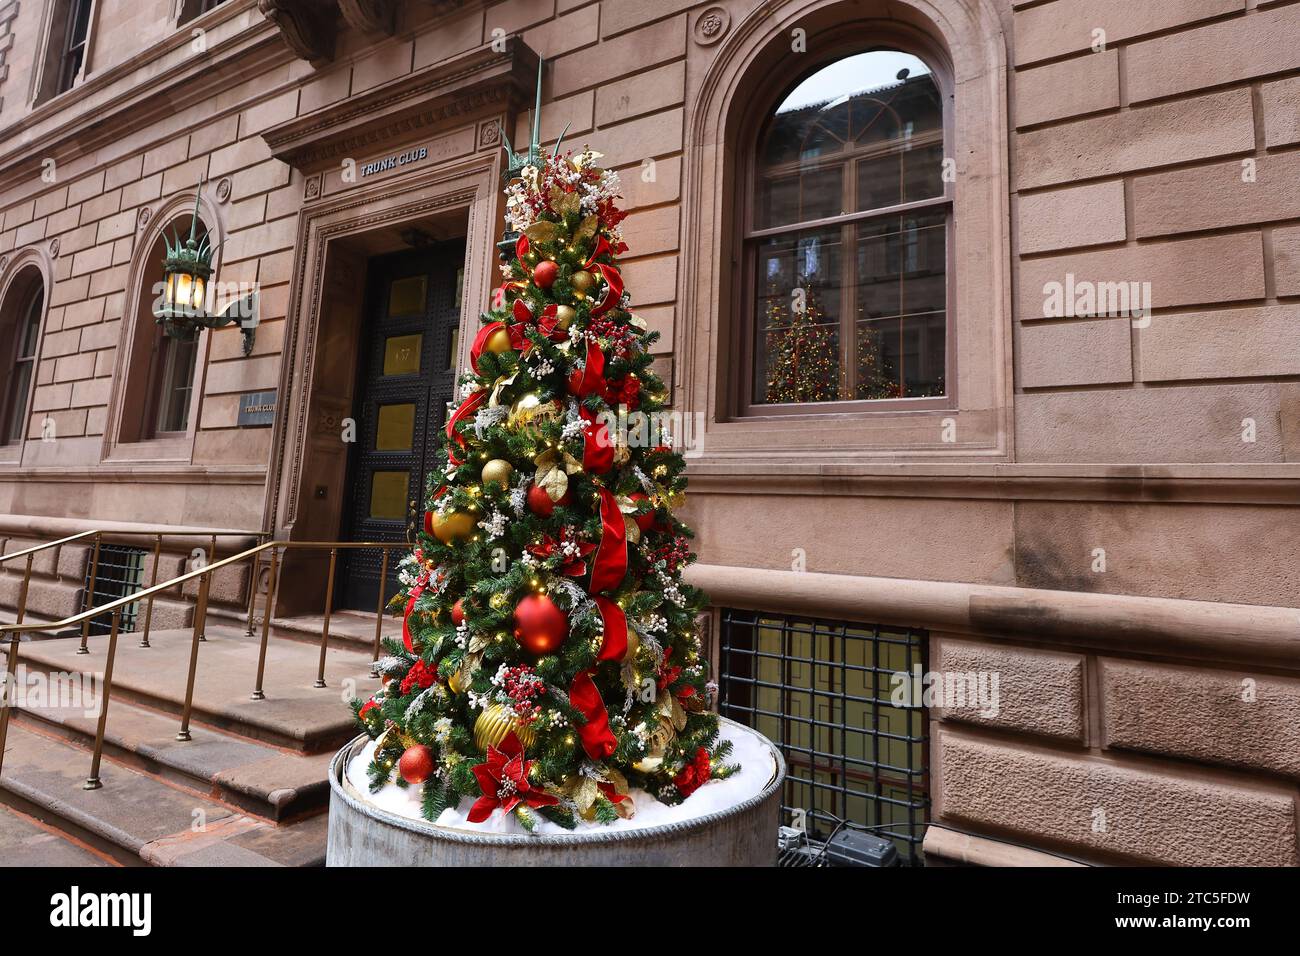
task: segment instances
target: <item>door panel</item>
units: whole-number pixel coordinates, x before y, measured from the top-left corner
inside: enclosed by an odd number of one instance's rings
[[[359,349],[358,378],[353,414],[358,429],[349,456],[349,496],[343,531],[345,541],[411,541],[422,513],[426,476],[431,467],[454,384],[455,344],[460,317],[460,286],[464,257],[463,240],[371,260],[368,271],[367,310]],[[378,598],[381,555],[374,551],[343,552],[336,589],[341,606],[373,611]],[[385,591],[385,601],[398,589],[395,570],[400,553],[393,551]]]

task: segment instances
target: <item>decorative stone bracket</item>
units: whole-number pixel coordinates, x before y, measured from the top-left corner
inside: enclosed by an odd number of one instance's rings
[[[258,8],[266,19],[275,25],[287,45],[298,57],[314,63],[333,59],[340,18],[348,25],[363,32],[390,35],[395,31],[397,0],[258,0]],[[448,12],[467,5],[470,0],[424,0],[424,4],[439,13]]]

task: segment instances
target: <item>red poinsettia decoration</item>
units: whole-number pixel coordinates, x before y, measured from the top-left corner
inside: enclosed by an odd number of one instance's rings
[[[635,375],[627,375],[623,379],[607,381],[602,388],[602,396],[610,406],[615,408],[622,405],[633,411],[639,407],[640,380]]]
[[[422,659],[418,659],[401,682],[400,691],[403,696],[408,695],[415,686],[425,690],[434,683],[437,676],[436,671],[427,667]]]
[[[529,553],[543,561],[559,552],[565,560],[560,567],[561,574],[574,577],[580,577],[586,573],[587,567],[584,558],[596,548],[594,544],[577,540],[565,535],[559,543],[549,535],[545,535],[540,544],[530,545],[528,549]]]
[[[499,748],[489,746],[485,763],[475,766],[473,772],[484,795],[473,804],[467,821],[476,823],[485,821],[497,807],[509,814],[521,803],[534,808],[558,804],[558,798],[548,793],[533,788],[527,777],[533,762],[524,759],[523,747],[512,730],[502,741]]]
[[[711,762],[709,752],[701,746],[697,751],[693,760],[684,767],[674,779],[673,783],[684,797],[688,797],[711,778]]]
[[[377,702],[371,697],[359,710],[359,717],[363,720],[365,720],[370,711],[371,711],[378,707]]]

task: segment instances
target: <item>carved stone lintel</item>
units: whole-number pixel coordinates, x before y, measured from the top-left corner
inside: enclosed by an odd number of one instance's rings
[[[335,39],[334,6],[332,0],[258,0],[258,7],[263,16],[277,27],[281,36],[293,52],[301,58],[310,61],[330,60],[333,56]]]
[[[348,24],[357,29],[368,32],[378,32],[391,35],[395,27],[395,0],[337,0],[340,11]]]

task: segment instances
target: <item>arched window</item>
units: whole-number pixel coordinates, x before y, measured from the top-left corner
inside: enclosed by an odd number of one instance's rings
[[[168,337],[154,319],[153,310],[163,288],[166,241],[175,233],[188,238],[191,217],[187,214],[170,222],[158,235],[143,264],[134,326],[130,365],[123,405],[120,441],[133,442],[184,437],[189,432],[201,335],[187,341]],[[195,236],[201,241],[206,234],[206,227],[200,220]]]
[[[811,404],[935,398],[947,394],[949,339],[948,263],[953,200],[945,167],[945,115],[940,85],[927,63],[911,53],[882,49],[847,56],[820,67],[787,90],[760,129],[753,156],[744,231],[750,308],[748,326],[749,411],[765,414]]]
[[[19,444],[25,439],[29,412],[29,400],[36,371],[36,364],[44,300],[44,287],[37,276],[17,287],[4,305],[6,314],[0,317],[0,358],[7,373],[0,398],[0,444]]]

